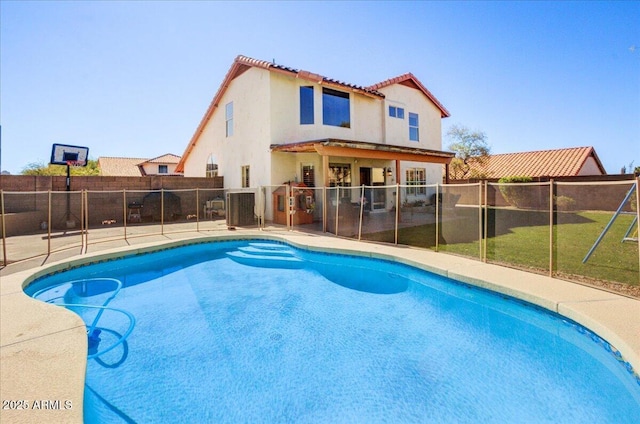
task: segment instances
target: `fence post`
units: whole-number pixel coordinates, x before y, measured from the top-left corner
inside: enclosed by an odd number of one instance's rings
[[[549,199],[550,204],[549,211],[549,262],[549,276],[553,278],[554,272],[554,268],[555,264],[554,257],[554,200],[555,184],[554,179],[550,179],[549,184],[549,192],[550,190]]]
[[[637,238],[639,258],[639,280],[640,278],[640,176],[636,176],[636,191],[635,189],[636,194],[636,224],[638,228],[637,234]]]
[[[88,244],[88,205],[87,201],[86,190],[82,189],[80,192],[81,199],[81,251],[83,254],[86,253]]]
[[[47,254],[50,255],[51,253],[51,236],[52,218],[51,220],[52,210],[51,206],[52,200],[52,191],[48,189],[48,223],[47,228],[48,234],[47,238],[48,242],[48,247]]]
[[[488,182],[485,178],[484,183],[484,211],[483,234],[483,238],[482,242],[483,246],[483,253],[482,262],[487,262],[487,246],[488,224]]]
[[[363,218],[364,197],[365,195],[365,186],[363,183],[362,187],[360,201],[359,225],[358,237],[358,241],[362,240],[361,239],[362,222]]]
[[[439,246],[439,201],[440,195],[439,197],[440,192],[439,187],[440,189],[440,183],[436,184],[435,208],[435,251],[438,252]]]
[[[196,188],[196,232],[199,232],[199,192],[199,188]]]
[[[479,208],[478,208],[479,238],[479,260],[482,261],[483,257],[483,239],[482,235],[483,231],[482,226],[483,222],[482,215],[482,198],[483,200],[482,191],[482,184],[479,180],[478,185],[478,204]]]
[[[400,186],[398,182],[396,184],[396,200],[395,198],[396,204],[395,225],[395,227],[394,244],[398,245],[398,224],[399,220],[400,206],[401,206],[399,202],[400,200]]]
[[[336,186],[336,202],[335,223],[335,235],[338,236],[339,213],[340,193],[340,186]]]
[[[160,189],[161,199],[161,235],[164,235],[164,188],[162,188]]]
[[[123,189],[123,220],[124,236],[124,240],[127,241],[127,208],[126,189]]]
[[[4,191],[0,188],[0,203],[1,221],[2,235],[3,257],[3,265],[7,267],[7,263],[6,240],[6,233],[5,218],[4,195]]]
[[[326,186],[323,186],[322,191],[322,214],[323,228],[323,232],[327,232],[327,205]]]

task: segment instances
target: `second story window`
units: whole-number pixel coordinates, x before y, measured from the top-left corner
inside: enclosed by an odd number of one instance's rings
[[[233,134],[233,102],[231,102],[227,104],[226,103],[225,110],[226,132],[226,137],[231,137]]]
[[[158,173],[161,174],[168,174],[168,165],[159,165],[158,168]]]
[[[418,114],[413,113],[409,113],[409,139],[412,141],[419,141],[419,118]]]
[[[399,107],[393,106],[389,106],[389,116],[401,119],[404,119],[404,109]]]
[[[327,125],[350,128],[350,107],[349,94],[331,89],[327,88],[323,88],[323,124]]]
[[[312,86],[300,86],[300,124],[314,124],[314,90]]]

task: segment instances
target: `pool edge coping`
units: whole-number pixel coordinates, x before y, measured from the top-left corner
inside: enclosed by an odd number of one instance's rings
[[[217,234],[176,240],[152,242],[123,248],[118,248],[77,256],[2,277],[0,287],[0,342],[0,356],[2,360],[2,377],[0,385],[3,400],[21,400],[27,395],[21,392],[27,386],[33,399],[24,399],[31,402],[38,399],[72,400],[74,407],[69,410],[1,410],[0,420],[10,422],[41,422],[54,418],[59,421],[82,422],[82,406],[86,365],[87,342],[81,330],[84,326],[79,317],[63,308],[37,308],[43,304],[27,296],[22,290],[39,277],[79,266],[110,260],[119,257],[214,241],[257,239],[281,241],[302,249],[321,252],[340,253],[388,260],[416,267],[474,286],[492,291],[524,301],[566,317],[587,328],[616,348],[637,373],[640,368],[640,320],[627,319],[630,313],[640,317],[640,301],[613,293],[562,280],[452,255],[408,247],[359,242],[354,240],[296,232],[268,233],[252,230],[242,230],[229,234]],[[43,366],[37,360],[43,357],[58,364],[57,371],[45,376],[29,372]],[[48,327],[44,333],[33,335],[35,325]],[[20,385],[13,381],[16,369],[21,370]],[[70,373],[64,364],[75,366],[75,371]],[[13,319],[16,312],[21,319]]]

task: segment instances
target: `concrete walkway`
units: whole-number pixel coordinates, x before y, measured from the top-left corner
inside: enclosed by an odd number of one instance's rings
[[[637,374],[640,369],[640,301],[597,289],[539,275],[427,250],[360,242],[318,234],[278,231],[237,230],[205,234],[196,232],[173,233],[168,235],[131,239],[125,243],[121,240],[90,245],[90,251],[83,255],[76,251],[61,252],[55,257],[49,257],[44,265],[42,258],[10,265],[0,272],[0,392],[2,401],[14,401],[0,412],[0,423],[81,423],[87,347],[86,328],[80,317],[65,309],[31,299],[24,294],[23,288],[37,277],[76,266],[121,256],[125,253],[145,252],[196,241],[254,238],[273,239],[287,242],[299,247],[319,251],[328,250],[401,262],[470,284],[515,297],[568,317],[593,331],[618,349]]]

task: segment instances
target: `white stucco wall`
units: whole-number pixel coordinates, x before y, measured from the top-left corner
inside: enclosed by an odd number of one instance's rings
[[[250,186],[257,186],[270,180],[271,161],[269,152],[270,138],[270,71],[254,67],[249,69],[231,82],[185,163],[185,177],[205,177],[207,159],[213,153],[219,166],[218,175],[224,177],[224,188],[238,188],[242,186],[242,166],[250,165]],[[226,137],[225,108],[229,102],[233,102],[233,136]]]
[[[272,73],[271,80],[271,136],[274,144],[280,144],[330,138],[381,143],[383,137],[382,126],[381,99],[375,99],[354,93],[348,90],[334,87],[329,88],[349,94],[351,128],[345,128],[323,124],[322,93],[323,86],[308,80],[300,79],[277,73]],[[299,90],[300,86],[311,86],[314,90],[314,124],[300,125],[300,97]]]
[[[442,145],[441,134],[441,111],[419,90],[399,84],[395,84],[378,90],[385,94],[385,113],[386,143],[393,145],[422,148],[436,150],[441,150]],[[417,113],[419,117],[419,142],[409,141],[409,113]],[[388,109],[389,105],[403,107],[405,114],[404,119],[389,117]]]
[[[381,89],[388,99],[374,98],[343,90],[349,93],[351,128],[343,128],[322,124],[322,85],[283,74],[254,67],[249,69],[231,82],[185,163],[185,177],[205,177],[207,160],[213,153],[219,166],[218,175],[223,176],[225,188],[241,188],[241,166],[250,165],[250,186],[255,187],[261,185],[277,185],[287,181],[301,181],[301,163],[314,164],[316,185],[323,186],[322,158],[315,154],[270,153],[269,145],[332,138],[441,150],[441,114],[439,109],[419,90],[397,84]],[[300,86],[314,86],[314,124],[300,125]],[[388,184],[405,183],[405,169],[409,167],[426,168],[428,184],[441,181],[442,166],[424,163],[402,162],[399,181],[389,180]],[[359,166],[396,168],[394,161],[368,161],[360,159],[358,165],[353,158],[330,158],[331,162],[350,163],[352,168],[352,182],[354,186],[359,184]],[[420,142],[409,141],[408,112],[419,113]],[[230,137],[225,136],[225,105],[233,101],[234,113],[234,134]],[[389,103],[406,109],[404,119],[391,118],[387,115]]]

